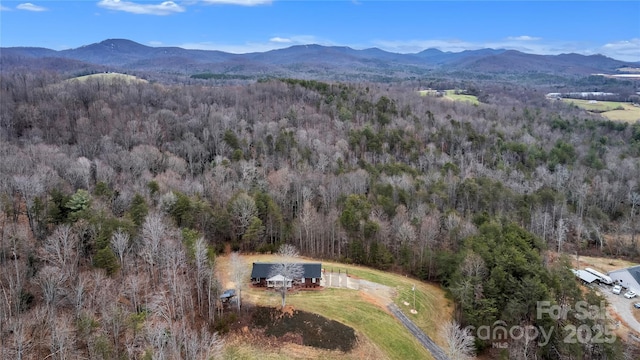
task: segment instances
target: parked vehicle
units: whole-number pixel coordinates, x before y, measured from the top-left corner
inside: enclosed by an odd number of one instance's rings
[[[633,298],[637,295],[634,291],[630,290],[628,292],[624,294],[624,297],[629,299]]]
[[[621,293],[622,289],[621,285],[615,285],[612,290],[613,293],[617,295],[619,295]]]
[[[612,278],[594,269],[590,268],[585,268],[585,272],[586,271],[592,274],[597,277],[599,282],[609,285],[611,285],[613,282]]]
[[[634,307],[638,309],[640,309],[640,302],[636,302],[635,304],[634,302]]]

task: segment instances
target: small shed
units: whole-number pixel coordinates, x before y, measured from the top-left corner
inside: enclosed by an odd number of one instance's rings
[[[225,303],[230,302],[232,298],[236,296],[236,292],[235,289],[227,289],[229,290],[225,290],[220,296],[220,298],[221,302]]]

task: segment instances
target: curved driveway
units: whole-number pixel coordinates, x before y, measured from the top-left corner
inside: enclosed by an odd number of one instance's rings
[[[613,307],[620,318],[630,329],[636,332],[636,335],[640,335],[640,324],[633,315],[632,311],[640,311],[640,309],[636,309],[631,306],[635,302],[640,302],[640,298],[637,297],[632,299],[628,299],[623,296],[624,292],[619,295],[613,294],[610,288],[608,287],[599,286],[598,288],[605,297],[610,305]]]
[[[449,360],[449,359],[443,350],[427,335],[416,325],[394,304],[389,304],[388,308],[391,312],[417,339],[431,354],[436,360]]]

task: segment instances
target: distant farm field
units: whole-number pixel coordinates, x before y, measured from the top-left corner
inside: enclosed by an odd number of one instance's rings
[[[640,107],[636,107],[629,103],[609,101],[601,101],[593,102],[589,100],[567,99],[562,99],[563,102],[574,105],[585,110],[598,113],[610,120],[628,122],[635,122],[640,120]]]
[[[445,94],[443,98],[454,101],[464,101],[469,102],[475,105],[479,104],[479,100],[476,96],[463,94],[457,94],[456,91],[458,90],[445,90]],[[428,90],[419,90],[418,93],[421,96],[438,96],[438,90],[426,89]]]
[[[475,105],[479,105],[479,101],[477,97],[472,95],[458,94],[456,94],[455,90],[446,90],[446,93],[445,98],[455,101],[464,101],[469,102]]]
[[[82,76],[71,79],[72,80],[81,81],[81,82],[93,79],[96,80],[110,81],[117,80],[123,80],[127,82],[145,82],[146,84],[147,80],[141,79],[136,77],[136,76],[119,73],[97,73],[99,74],[94,74]]]
[[[445,297],[445,293],[440,287],[419,281],[400,275],[363,267],[322,261],[322,267],[325,272],[342,273],[348,272],[349,276],[385,285],[393,289],[393,296],[369,290],[355,290],[339,288],[328,288],[316,291],[298,291],[287,296],[287,305],[296,309],[316,313],[330,319],[338,321],[353,328],[361,338],[360,345],[353,354],[345,354],[344,358],[362,358],[362,352],[371,353],[372,348],[379,349],[374,359],[430,359],[431,355],[423,347],[386,309],[386,303],[394,302],[421,328],[442,347],[445,342],[440,333],[440,326],[450,319],[453,307]],[[279,307],[281,297],[276,293],[247,285],[243,295],[243,301],[264,306]],[[224,256],[216,258],[216,267],[225,287],[232,287],[233,283],[228,281],[228,257]],[[244,255],[243,260],[249,267],[254,262],[267,262],[277,260],[273,255]],[[333,357],[325,352],[314,354],[307,354],[307,358],[327,359]],[[249,351],[235,342],[234,351]],[[410,310],[414,307],[414,300],[417,314],[411,314]],[[314,262],[314,259],[304,259],[305,262]],[[415,301],[413,288],[415,284]]]

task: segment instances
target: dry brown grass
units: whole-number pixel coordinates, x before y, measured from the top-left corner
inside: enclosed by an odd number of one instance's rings
[[[388,359],[379,348],[365,337],[359,337],[355,348],[346,353],[339,351],[324,350],[302,345],[282,342],[269,337],[266,337],[254,332],[244,331],[244,332],[231,334],[225,339],[224,359],[259,359],[264,360],[287,359],[306,359],[331,360],[335,359],[356,360],[372,360],[379,359],[383,360]]]
[[[572,256],[572,264],[579,269],[583,269],[587,267],[590,267],[603,272],[608,272],[632,266],[638,265],[637,263],[621,259],[608,258],[604,257],[578,256],[579,264],[576,260],[576,256]]]

